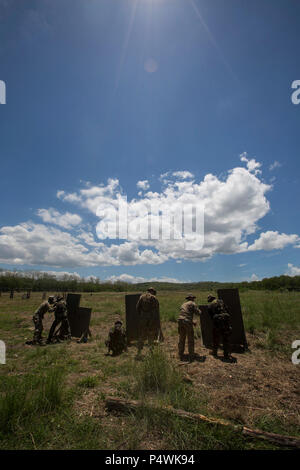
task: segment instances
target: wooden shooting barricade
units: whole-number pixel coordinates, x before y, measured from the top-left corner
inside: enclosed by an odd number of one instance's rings
[[[72,294],[68,293],[66,301],[68,312],[68,318],[70,326],[72,336],[80,338],[81,336],[86,334],[90,334],[90,328],[89,330],[91,315],[91,308],[80,307],[81,294]]]
[[[136,306],[141,294],[126,294],[125,297],[126,322],[126,331],[127,341],[128,345],[132,341],[138,340],[138,336],[139,318],[136,310]]]
[[[220,289],[217,291],[219,299],[223,300],[229,311],[232,330],[230,337],[231,350],[234,352],[241,352],[249,348],[248,347],[244,327],[242,314],[238,289]],[[208,313],[208,305],[200,305],[200,307],[202,314],[200,318],[202,337],[203,344],[206,348],[211,349],[213,345],[212,336],[212,321]]]

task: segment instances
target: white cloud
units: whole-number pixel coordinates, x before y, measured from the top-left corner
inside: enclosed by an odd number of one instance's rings
[[[72,278],[75,280],[82,280],[82,278],[77,272],[59,271],[42,271],[38,272],[42,275],[45,274],[52,276],[59,280],[64,280]]]
[[[149,180],[142,180],[137,182],[137,188],[144,190],[144,191],[149,189],[150,185],[148,181]]]
[[[300,267],[295,266],[291,263],[288,263],[288,269],[285,274],[292,277],[296,276],[300,276]]]
[[[261,233],[259,238],[251,245],[248,247],[248,251],[267,250],[282,249],[289,245],[294,245],[300,241],[298,235],[294,234],[286,235],[288,234],[282,233],[281,234],[277,231],[266,231],[268,232]]]
[[[119,187],[119,179],[108,179],[107,184],[105,185],[92,186],[81,190],[77,193],[67,193],[64,191],[57,191],[57,197],[65,202],[76,204],[83,208],[87,209],[91,212],[96,215],[98,207],[100,206],[104,208],[108,205],[114,204],[116,199],[117,195],[121,195],[121,191]]]
[[[254,173],[256,175],[261,173],[261,170],[258,169],[261,167],[261,164],[254,159],[248,159],[247,152],[243,152],[240,156],[241,161],[246,163],[249,171]]]
[[[250,278],[250,282],[255,281],[259,281],[259,277],[254,273],[253,273]]]
[[[177,171],[172,173],[172,176],[176,177],[180,179],[187,179],[194,178],[194,176],[191,172],[187,171]]]
[[[167,260],[166,256],[160,253],[156,253],[149,249],[140,250],[136,243],[126,242],[120,245],[114,244],[107,246],[101,243],[99,247],[90,249],[83,245],[77,237],[53,227],[48,227],[44,225],[31,223],[24,223],[19,225],[2,227],[0,230],[0,262],[12,264],[43,265],[51,266],[59,268],[64,267],[97,266],[144,264],[159,264]]]
[[[139,276],[135,276],[124,273],[125,274],[111,276],[105,280],[112,282],[116,282],[120,281],[128,283],[135,283],[156,282],[161,282],[178,283],[189,282],[187,281],[181,281],[177,279],[168,277],[158,277],[146,278]]]
[[[134,230],[135,239],[128,237],[129,242],[135,241],[140,245],[154,248],[165,259],[186,259],[196,261],[206,259],[217,253],[234,253],[246,251],[248,247],[245,237],[257,230],[257,222],[268,212],[270,207],[265,195],[272,187],[264,183],[258,177],[256,169],[259,164],[251,165],[251,170],[240,167],[235,168],[228,172],[227,179],[221,181],[215,175],[209,174],[199,183],[192,181],[171,181],[159,192],[148,192],[136,199],[129,200],[127,206],[129,217],[129,221],[137,219],[144,234],[148,232],[148,216],[147,207],[151,206],[152,221],[158,226],[159,222],[159,216],[155,217],[158,211],[169,211],[171,207],[174,213],[179,213],[184,205],[191,204],[196,208],[201,204],[205,205],[205,245],[201,249],[200,238],[191,251],[185,249],[183,240],[147,240],[145,236],[139,236]],[[71,201],[89,210],[100,217],[100,221],[97,227],[97,233],[101,240],[105,240],[107,224],[114,222],[118,201],[123,198],[118,180],[109,180],[106,186],[95,186],[81,190],[77,193],[58,195],[66,201]],[[126,229],[121,226],[122,232]],[[136,214],[140,215],[136,219]]]
[[[269,167],[269,170],[272,171],[277,168],[281,167],[282,166],[281,163],[275,160]]]
[[[265,195],[272,187],[261,180],[259,170],[260,164],[242,154],[241,159],[246,162],[247,168],[239,166],[231,170],[221,179],[212,174],[207,174],[202,181],[188,181],[181,178],[165,181],[160,191],[154,192],[139,192],[139,196],[127,201],[128,221],[135,224],[129,235],[125,233],[126,226],[121,224],[119,228],[124,240],[105,240],[107,224],[114,222],[115,215],[120,201],[125,201],[125,196],[117,179],[109,179],[106,184],[86,186],[71,194],[61,190],[57,192],[57,196],[61,201],[74,204],[87,211],[94,221],[89,220],[89,228],[85,232],[81,226],[75,235],[51,226],[31,222],[2,227],[0,231],[0,262],[15,264],[42,265],[63,268],[86,266],[110,266],[149,264],[158,264],[174,259],[177,263],[183,260],[203,261],[218,253],[231,254],[249,251],[281,249],[289,245],[300,246],[298,234],[292,235],[270,231],[263,232],[249,247],[247,237],[258,230],[258,222],[270,211],[270,204]],[[181,210],[189,205],[198,208],[205,204],[204,246],[201,245],[201,235],[197,236],[191,249],[186,249],[183,239],[161,239],[159,210],[168,215],[171,208],[175,218],[174,235],[181,235]],[[73,228],[82,222],[81,216],[67,212],[63,214],[54,209],[39,209],[38,214],[47,224],[55,224],[68,230]],[[157,229],[158,239],[148,239],[148,229],[149,215],[151,215],[153,224],[152,228]],[[165,215],[163,221],[167,228],[172,225]],[[186,218],[192,225],[193,213]],[[97,239],[93,231],[97,222]]]
[[[47,209],[37,209],[37,215],[42,218],[45,223],[51,223],[57,225],[66,229],[69,229],[75,226],[80,224],[82,222],[82,218],[78,215],[67,212],[63,214],[53,208]]]

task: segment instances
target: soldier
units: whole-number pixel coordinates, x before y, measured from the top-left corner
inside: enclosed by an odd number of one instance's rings
[[[126,335],[125,331],[122,325],[122,321],[119,320],[115,322],[114,327],[111,328],[109,332],[108,338],[105,342],[105,344],[108,348],[108,352],[109,354],[111,350],[113,354],[113,356],[121,354],[122,352],[127,350],[127,346]]]
[[[195,323],[193,319],[194,314],[200,315],[201,311],[198,307],[195,302],[196,297],[192,294],[188,294],[186,298],[187,302],[183,303],[180,309],[180,313],[178,319],[178,328],[179,340],[178,347],[179,357],[182,361],[184,356],[185,342],[187,337],[188,341],[189,361],[192,362],[194,355],[194,327]]]
[[[14,291],[15,290],[11,289],[10,294],[10,299],[13,299],[14,295]]]
[[[209,303],[208,312],[212,320],[213,324],[213,346],[212,355],[217,356],[218,349],[221,341],[223,343],[224,357],[226,359],[230,359],[230,346],[229,339],[232,329],[230,322],[230,315],[223,301],[209,294],[207,299]]]
[[[42,340],[43,322],[44,314],[48,312],[52,312],[53,310],[54,309],[50,307],[54,304],[54,297],[50,296],[47,301],[42,302],[38,309],[35,312],[33,316],[33,321],[35,329],[34,328],[34,333],[33,340],[31,341],[27,341],[26,344],[30,344],[34,345],[36,344],[43,345]]]
[[[53,336],[56,328],[60,323],[60,332],[58,336],[58,340],[65,340],[71,338],[71,334],[70,327],[67,315],[67,307],[65,302],[62,296],[58,295],[56,301],[54,309],[55,318],[52,325],[48,335],[47,344],[52,343]]]
[[[160,320],[159,303],[156,297],[156,291],[154,288],[150,287],[147,292],[141,295],[137,303],[136,307],[139,320],[138,331],[139,329],[138,338],[138,354],[139,356],[144,345],[144,341],[147,339],[151,348],[153,346],[154,340],[158,340],[161,335],[162,335],[161,331]]]

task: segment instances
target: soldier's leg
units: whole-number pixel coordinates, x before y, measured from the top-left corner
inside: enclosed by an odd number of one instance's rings
[[[48,335],[47,342],[48,343],[50,343],[52,339],[56,328],[60,322],[57,318],[55,318],[52,324]]]
[[[42,320],[38,317],[34,316],[33,319],[35,329],[34,330],[33,343],[35,344],[41,342],[41,337],[43,329]]]
[[[220,334],[219,330],[215,327],[213,327],[212,336],[213,334],[213,349],[212,351],[213,355],[217,355],[218,349],[220,342]]]
[[[38,324],[38,328],[37,333],[38,331],[37,338],[38,339],[36,339],[38,343],[42,343],[42,338],[43,326],[42,319],[39,319]]]
[[[69,321],[66,315],[62,320],[62,331],[64,332],[64,336],[63,339],[71,339],[71,333]]]
[[[223,346],[224,354],[224,358],[229,358],[230,356],[230,346],[229,337],[230,333],[226,331],[225,330],[222,334]]]
[[[149,328],[148,333],[148,344],[151,350],[152,350],[154,345],[158,338],[159,332],[155,326],[151,325]]]
[[[189,358],[191,361],[194,357],[194,329],[192,324],[188,324],[187,327],[188,344]]]
[[[146,331],[146,327],[145,320],[144,322],[141,318],[139,323],[138,330],[138,354],[140,354],[144,346],[144,342],[147,336]]]
[[[182,359],[183,359],[185,346],[186,334],[186,329],[183,321],[178,320],[178,332],[179,336],[178,349],[179,358]]]

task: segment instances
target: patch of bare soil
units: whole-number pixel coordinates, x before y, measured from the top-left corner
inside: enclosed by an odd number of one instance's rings
[[[269,415],[299,426],[300,422],[300,385],[299,366],[294,365],[285,357],[270,353],[251,345],[253,338],[249,334],[247,339],[250,345],[249,352],[233,355],[236,359],[235,363],[222,362],[222,351],[219,351],[219,359],[213,358],[207,349],[200,346],[200,341],[196,342],[195,350],[199,354],[201,359],[192,363],[180,364],[181,368],[185,371],[192,380],[199,393],[203,392],[208,397],[208,409],[212,414],[237,421],[244,424],[253,425],[259,416]],[[176,361],[177,351],[176,337],[166,338],[166,348]]]

